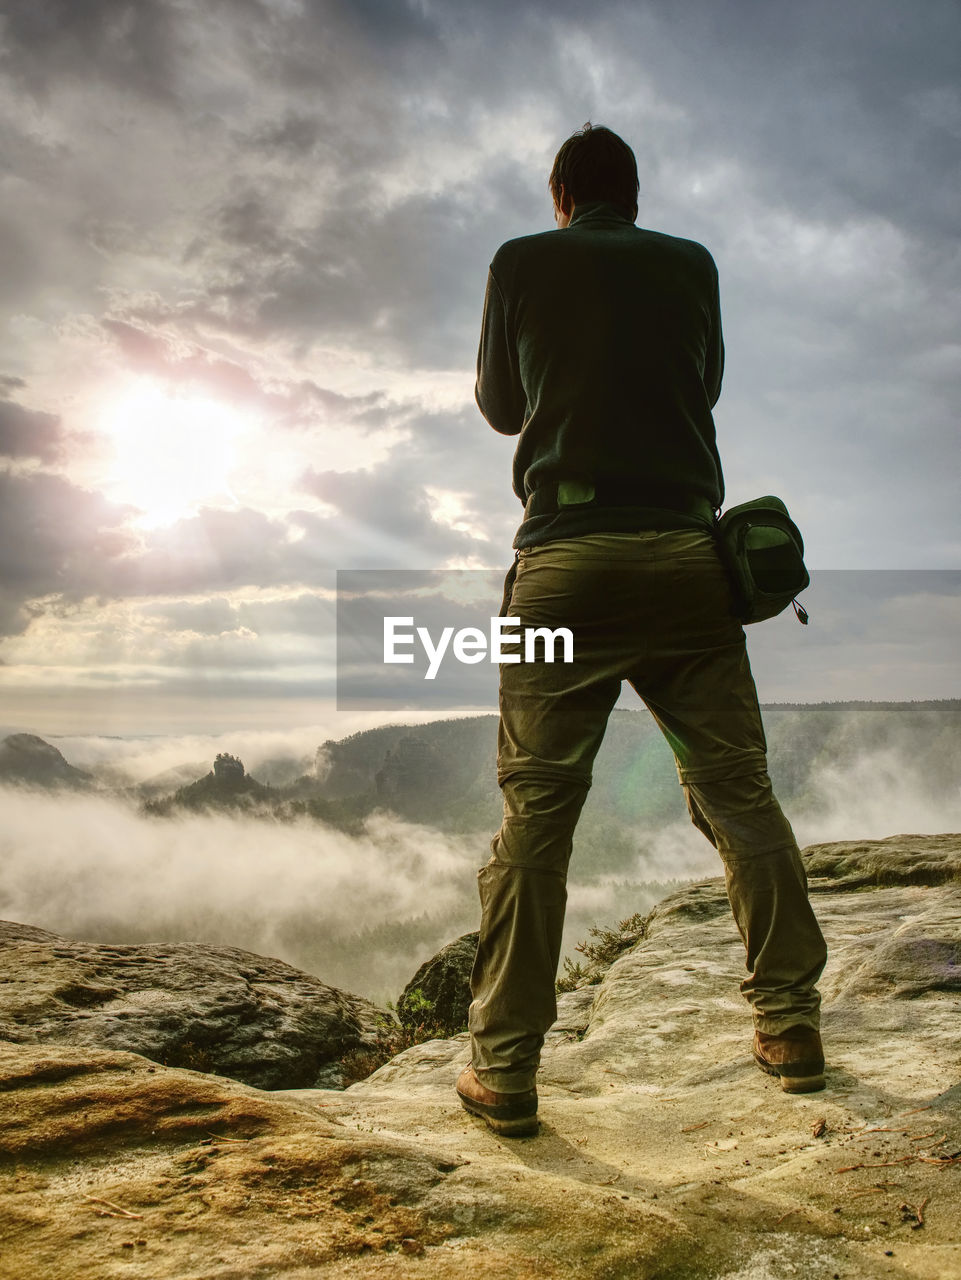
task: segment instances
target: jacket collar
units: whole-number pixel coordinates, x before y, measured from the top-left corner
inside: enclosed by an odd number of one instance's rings
[[[614,226],[628,224],[633,226],[635,219],[631,215],[631,210],[622,205],[601,201],[593,201],[576,205],[568,225],[572,227],[582,223],[588,223],[593,226],[605,224]]]

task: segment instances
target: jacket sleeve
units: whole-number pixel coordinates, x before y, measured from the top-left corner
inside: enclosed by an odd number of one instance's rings
[[[708,336],[704,375],[704,383],[711,407],[715,405],[720,395],[724,365],[724,346],[722,332],[717,271],[715,265],[714,270],[714,287],[711,311],[711,323]]]
[[[488,275],[478,356],[475,398],[481,413],[495,430],[505,435],[518,435],[523,428],[528,412],[527,397],[520,379],[516,344],[512,335],[504,299],[492,269]]]

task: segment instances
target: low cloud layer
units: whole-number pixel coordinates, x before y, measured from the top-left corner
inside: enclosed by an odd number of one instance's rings
[[[490,832],[450,835],[378,812],[366,820],[362,835],[351,836],[319,824],[210,815],[148,820],[131,804],[107,795],[58,795],[7,786],[0,791],[4,820],[0,840],[0,916],[77,938],[119,942],[177,940],[231,945],[282,958],[334,985],[384,1001],[395,998],[420,963],[453,938],[478,925],[475,872],[487,858]],[[788,809],[800,844],[961,829],[961,788],[943,788],[934,798],[923,762],[891,747],[857,740],[846,759],[837,758],[817,767],[804,796]],[[673,821],[659,829],[637,830],[637,858],[616,875],[598,875],[574,845],[564,949],[569,955],[595,922],[609,924],[652,906],[668,881],[718,875],[722,871],[714,850],[689,822]],[[254,774],[267,759],[308,766],[320,741],[315,731],[159,742],[124,743],[77,739],[61,743],[74,764],[144,779],[193,759],[209,759],[213,748],[239,753]]]
[[[119,802],[101,797],[50,798],[5,788],[0,914],[74,937],[135,941],[152,939],[203,941],[240,947],[287,960],[349,990],[395,997],[419,963],[443,942],[445,930],[469,927],[468,904],[473,862],[483,862],[482,850],[412,825],[372,817],[364,836],[355,838],[314,824],[280,824],[215,816],[150,822]]]

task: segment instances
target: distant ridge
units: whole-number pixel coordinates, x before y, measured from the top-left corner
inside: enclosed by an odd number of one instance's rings
[[[0,782],[24,783],[39,787],[62,788],[84,788],[93,784],[94,776],[70,765],[60,751],[38,736],[27,733],[15,733],[0,740]]]
[[[179,811],[224,811],[289,820],[311,819],[349,831],[358,831],[369,814],[379,810],[450,833],[491,833],[500,821],[501,799],[496,780],[497,716],[483,715],[411,725],[390,724],[325,741],[316,750],[313,767],[291,782],[291,757],[260,759],[251,774],[218,778],[215,769],[205,776],[185,765],[138,786],[116,787],[108,770],[98,779],[70,765],[57,749],[33,734],[12,734],[0,743],[0,782],[28,783],[37,787],[88,786],[138,799],[148,814],[161,818]],[[763,708],[770,770],[777,794],[793,818],[817,812],[824,799],[824,779],[872,788],[910,787],[912,796],[931,803],[931,812],[948,813],[961,788],[961,699],[908,702],[839,702],[812,704],[769,704]],[[613,712],[595,767],[594,780],[577,837],[582,864],[598,874],[627,874],[650,835],[687,816],[671,752],[650,716],[641,708]]]

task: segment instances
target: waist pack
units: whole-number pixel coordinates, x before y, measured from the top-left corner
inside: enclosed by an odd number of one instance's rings
[[[728,570],[735,593],[735,604],[740,621],[746,625],[774,617],[792,604],[800,623],[807,625],[808,615],[795,597],[809,585],[810,579],[803,561],[803,540],[784,503],[776,496],[768,495],[728,509],[716,522],[715,531],[720,556]]]

